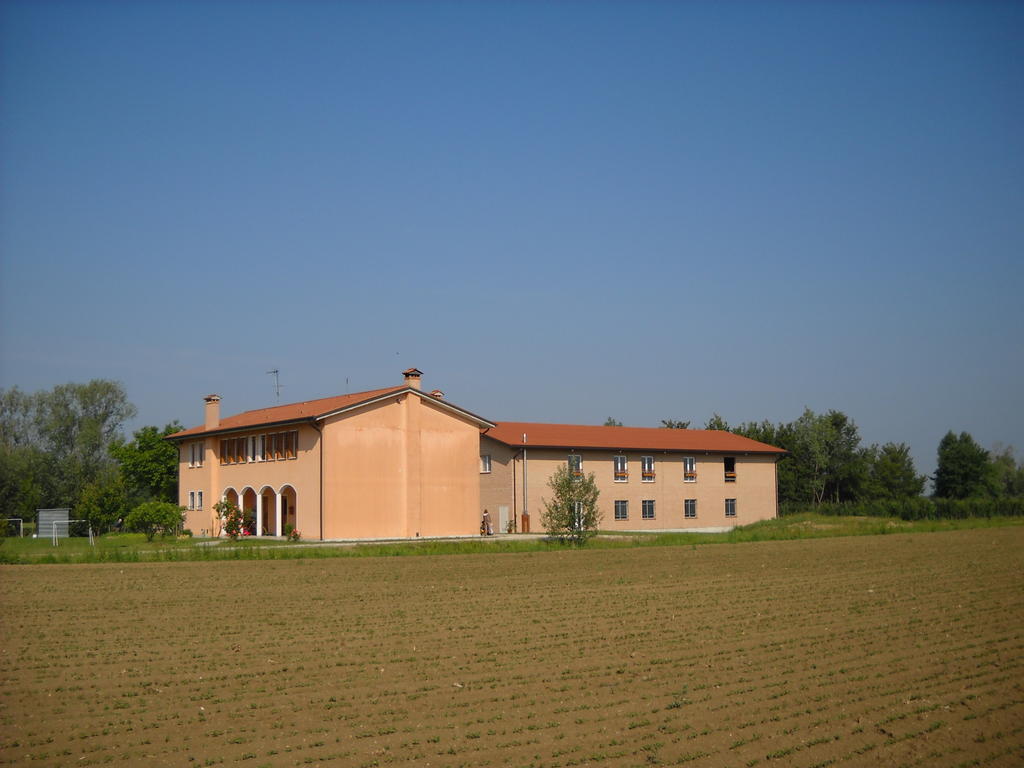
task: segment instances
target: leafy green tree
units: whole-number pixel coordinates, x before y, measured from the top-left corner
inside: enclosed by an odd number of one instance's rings
[[[114,527],[118,520],[125,518],[129,511],[128,495],[124,480],[117,472],[111,471],[87,484],[81,493],[79,501],[74,511],[75,518],[87,520],[93,531],[97,533],[105,532]]]
[[[715,411],[712,417],[707,420],[703,429],[709,430],[730,431],[729,423]]]
[[[619,421],[612,417],[608,417],[604,422],[603,426],[619,426],[619,427],[623,426],[623,422]]]
[[[856,498],[860,487],[865,483],[868,475],[868,462],[859,447],[859,432],[854,422],[841,412],[833,410],[819,416],[807,407],[804,412],[792,426],[791,443],[788,447],[796,464],[796,485],[804,500],[818,505],[826,500],[840,502]]]
[[[566,465],[562,465],[549,479],[548,485],[552,492],[552,500],[543,499],[545,509],[541,517],[542,524],[549,535],[579,546],[584,545],[588,539],[597,533],[602,517],[597,504],[599,493],[593,473],[586,476],[575,474]]]
[[[147,541],[152,541],[157,532],[164,536],[175,532],[182,524],[183,520],[184,508],[167,502],[148,501],[138,505],[131,511],[125,519],[125,526],[130,531],[145,533]]]
[[[962,431],[958,437],[950,430],[941,440],[938,449],[938,462],[934,480],[934,496],[941,498],[951,498],[958,499],[998,495],[997,477],[988,452],[980,447],[969,433]]]
[[[924,476],[917,474],[909,448],[906,444],[889,442],[878,449],[872,449],[871,472],[871,489],[870,498],[901,499],[921,496],[926,480]]]
[[[1024,496],[1024,462],[1018,463],[1015,457],[1015,450],[1013,446],[1004,446],[997,444],[990,452],[993,475],[997,492],[1003,496]]]
[[[688,429],[691,423],[688,419],[687,421],[668,419],[661,419],[661,427],[673,429]]]
[[[115,467],[109,449],[127,420],[135,416],[135,409],[127,399],[123,386],[116,382],[97,379],[84,384],[72,383],[57,386],[51,390],[27,394],[16,388],[0,391],[0,507],[7,515],[26,517],[26,511],[45,506],[76,506],[85,487]]]
[[[131,443],[117,437],[111,447],[111,454],[118,462],[132,497],[138,501],[149,500],[176,502],[178,490],[178,447],[162,438],[184,429],[176,419],[161,430],[154,426],[145,426],[135,431]]]

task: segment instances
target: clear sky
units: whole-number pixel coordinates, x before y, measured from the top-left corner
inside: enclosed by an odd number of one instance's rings
[[[937,442],[948,429],[969,431],[984,445],[1024,442],[1024,3],[828,2],[0,2],[0,384],[30,391],[97,377],[121,380],[139,411],[137,425],[202,421],[202,396],[219,392],[224,414],[275,403],[270,368],[281,369],[282,403],[400,383],[402,368],[421,367],[425,386],[491,419],[657,426],[662,418],[791,421],[805,408],[843,410],[859,424],[864,442],[908,441],[922,471],[933,471]]]

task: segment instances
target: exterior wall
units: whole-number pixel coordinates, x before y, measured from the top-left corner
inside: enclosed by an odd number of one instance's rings
[[[326,420],[324,429],[324,538],[395,538],[444,535],[473,535],[479,527],[479,485],[478,480],[479,430],[476,425],[419,397],[405,392],[392,399]]]
[[[775,457],[771,455],[654,453],[583,450],[575,452],[582,456],[582,470],[585,475],[593,473],[600,493],[598,504],[603,516],[601,529],[632,531],[719,527],[743,525],[776,517],[776,490]],[[543,499],[550,496],[548,480],[554,471],[567,462],[568,450],[527,448],[527,511],[530,515],[532,531],[543,531],[540,519],[544,509]],[[613,457],[617,454],[627,456],[628,481],[615,482]],[[642,481],[640,460],[643,455],[653,456],[655,476],[652,482]],[[684,482],[683,456],[692,456],[696,459],[697,478],[695,482]],[[736,482],[725,482],[723,459],[726,455],[736,457]],[[615,521],[614,515],[614,500],[628,501],[628,521]],[[684,518],[684,499],[696,499],[697,518]],[[642,519],[642,500],[654,500],[655,519]],[[725,517],[726,498],[736,499],[736,517]],[[522,484],[521,465],[517,470]]]
[[[178,504],[186,509],[184,527],[190,530],[196,535],[211,535],[211,525],[212,505],[220,499],[213,494],[216,459],[215,454],[211,447],[213,439],[207,438],[200,440],[189,440],[178,445],[179,457],[179,495]],[[190,466],[191,446],[196,443],[203,443],[203,466]],[[203,505],[201,510],[189,509],[189,492],[194,494],[203,491]]]
[[[491,471],[487,473],[479,472],[480,502],[480,517],[484,510],[488,511],[495,532],[499,532],[500,511],[502,507],[507,507],[507,518],[516,522],[516,530],[522,531],[522,522],[520,518],[521,495],[521,477],[518,473],[520,462],[516,460],[519,451],[482,434],[479,443],[479,456],[489,455],[491,459]]]
[[[252,490],[252,497],[262,495],[268,504],[263,505],[262,524],[269,534],[274,535],[276,494],[289,486],[294,492],[295,526],[305,538],[319,537],[319,494],[318,431],[309,425],[293,425],[286,427],[273,427],[205,437],[205,458],[202,468],[189,467],[190,441],[184,441],[180,447],[179,478],[179,504],[188,507],[189,491],[203,490],[203,509],[186,511],[186,526],[197,535],[220,535],[220,524],[213,506],[233,490],[241,499]],[[295,458],[220,465],[221,439],[253,436],[291,430],[298,430],[298,443]],[[254,509],[255,502],[243,504],[246,510]]]

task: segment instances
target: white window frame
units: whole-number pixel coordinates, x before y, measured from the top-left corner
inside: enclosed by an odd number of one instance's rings
[[[733,518],[737,517],[737,500],[734,498],[725,498],[725,517],[729,518]]]
[[[696,458],[688,456],[683,458],[684,482],[691,483],[696,482],[697,479]]]
[[[641,456],[641,476],[642,482],[654,482],[656,478],[654,456]]]
[[[583,518],[584,510],[582,501],[575,501],[573,504],[574,518],[575,530],[579,531],[583,529]]]
[[[203,510],[203,492],[204,491],[200,490],[196,492],[196,504],[197,502],[196,510]]]
[[[189,491],[188,496],[188,510],[195,510],[195,491]]]
[[[488,474],[492,472],[492,459],[490,454],[482,454],[480,457],[480,474]]]
[[[189,444],[190,455],[189,458],[189,468],[203,467],[205,443],[201,441],[199,442],[193,442]]]
[[[628,458],[624,455],[617,455],[613,457],[613,476],[614,482],[628,482]]]
[[[615,500],[614,503],[613,519],[617,521],[628,521],[629,517],[628,504],[628,500]],[[620,509],[621,511],[621,517],[620,514]]]
[[[697,499],[684,499],[684,519],[696,519],[697,515]]]
[[[642,506],[641,513],[641,519],[646,520],[651,520],[656,519],[656,511],[655,500],[646,499],[641,502]]]

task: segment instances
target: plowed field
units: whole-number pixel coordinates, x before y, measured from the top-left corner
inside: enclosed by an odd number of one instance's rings
[[[526,766],[684,764],[699,766],[950,765],[1021,765],[1024,759],[1024,528],[729,545],[508,555],[62,566],[0,567],[0,765],[337,765]]]

